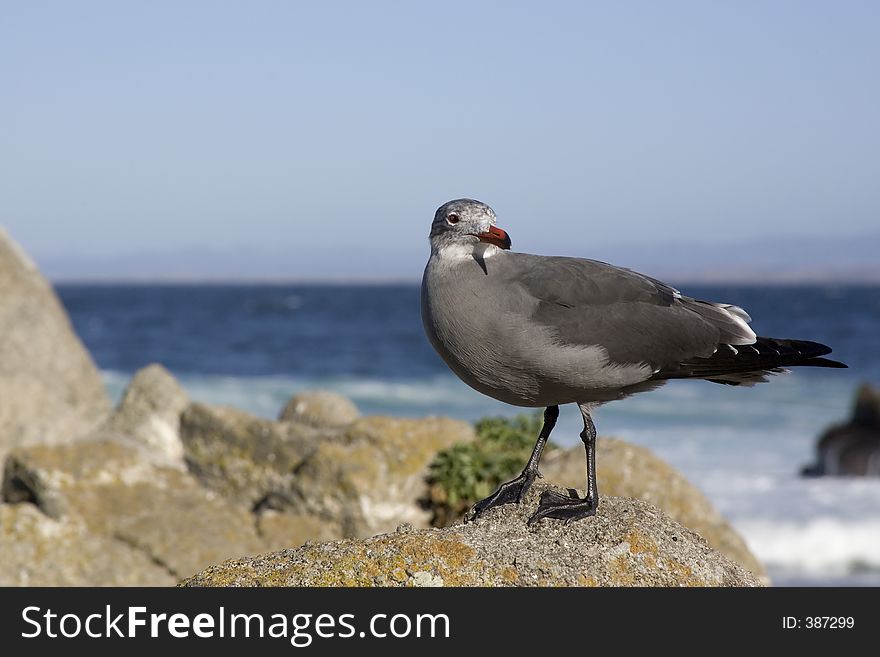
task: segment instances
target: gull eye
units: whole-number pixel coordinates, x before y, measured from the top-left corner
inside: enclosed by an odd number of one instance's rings
[[[458,214],[455,213],[451,213],[447,215],[447,222],[451,225],[457,224],[460,220],[460,218]]]

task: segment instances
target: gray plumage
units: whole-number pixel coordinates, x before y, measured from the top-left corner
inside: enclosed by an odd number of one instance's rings
[[[775,341],[779,345],[760,350],[747,346],[763,343],[748,325],[752,318],[737,306],[701,301],[685,296],[664,283],[635,272],[598,261],[565,257],[539,256],[505,250],[475,237],[495,224],[495,213],[483,203],[465,199],[444,204],[436,213],[431,233],[432,252],[422,282],[422,317],[429,340],[450,368],[466,383],[492,397],[517,406],[604,402],[656,387],[671,378],[699,378],[733,384],[752,384],[789,365],[840,365],[817,357],[831,351],[825,346],[803,341]],[[450,212],[461,218],[453,225],[445,219]],[[779,357],[771,358],[773,348]]]
[[[492,507],[521,501],[537,476],[542,451],[558,418],[560,404],[577,403],[585,425],[581,435],[586,455],[586,495],[580,499],[545,490],[530,523],[549,517],[569,522],[595,514],[599,500],[595,474],[596,432],[591,416],[592,406],[654,388],[673,378],[696,378],[729,385],[753,385],[788,366],[846,367],[840,363],[822,358],[831,349],[815,342],[757,337],[749,326],[750,315],[734,305],[696,300],[653,278],[602,262],[575,258],[540,256],[508,251],[511,245],[508,234],[495,226],[495,212],[482,202],[461,198],[438,208],[430,232],[431,254],[423,276],[421,296],[422,317],[426,334],[439,355],[462,380],[480,392],[515,406],[546,407],[542,428],[529,461],[521,474],[472,507],[473,519]]]

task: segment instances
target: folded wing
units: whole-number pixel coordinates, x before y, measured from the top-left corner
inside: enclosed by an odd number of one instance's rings
[[[708,302],[688,297],[662,282],[632,271],[597,261],[562,257],[539,257],[526,254],[509,254],[515,257],[510,277],[529,299],[530,320],[553,329],[557,340],[564,345],[602,346],[612,364],[649,364],[655,378],[702,378],[720,383],[747,384],[762,381],[764,374],[778,371],[787,366],[807,365],[837,367],[844,365],[819,357],[832,351],[823,345],[805,341],[758,338],[748,325],[751,319],[744,310],[734,305]]]

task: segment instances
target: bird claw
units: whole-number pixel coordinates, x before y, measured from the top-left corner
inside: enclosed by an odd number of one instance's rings
[[[526,470],[513,480],[501,484],[493,494],[475,504],[468,515],[468,520],[473,521],[490,509],[502,505],[521,502],[532,485],[536,477],[541,475],[536,471],[530,471]]]
[[[539,506],[527,522],[530,526],[542,519],[549,518],[563,520],[565,524],[595,515],[598,504],[598,501],[588,497],[584,498],[572,497],[548,490],[542,493]]]

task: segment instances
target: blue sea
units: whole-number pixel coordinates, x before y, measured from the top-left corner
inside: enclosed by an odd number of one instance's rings
[[[803,479],[797,473],[812,458],[816,439],[826,426],[848,418],[856,386],[861,382],[880,384],[880,286],[783,286],[777,287],[684,285],[681,290],[692,296],[741,305],[754,317],[753,327],[761,335],[817,340],[833,346],[834,357],[850,364],[849,370],[800,369],[754,388],[736,388],[701,382],[671,382],[659,390],[603,406],[595,416],[600,435],[617,436],[652,449],[696,483],[736,527],[779,585],[880,585],[880,479],[835,478]],[[477,394],[455,378],[434,353],[422,333],[417,285],[61,285],[57,288],[77,330],[103,372],[109,391],[117,399],[134,371],[154,361],[166,365],[196,400],[230,405],[272,418],[293,394],[311,388],[331,389],[353,398],[363,413],[408,416],[440,414],[471,420],[487,415],[511,415],[521,411]],[[576,408],[564,408],[553,438],[563,445],[576,445],[581,425]]]

